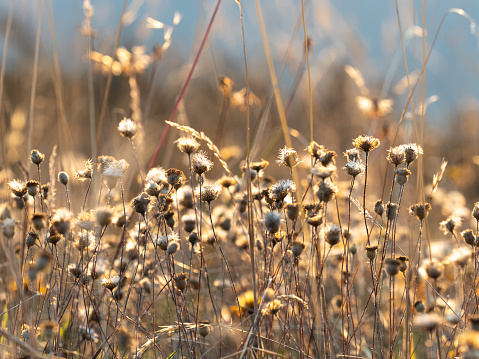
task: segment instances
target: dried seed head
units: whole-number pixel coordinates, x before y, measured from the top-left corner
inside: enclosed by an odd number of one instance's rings
[[[265,169],[269,164],[269,162],[263,159],[259,160],[261,161],[252,162],[250,163],[250,167],[253,171],[254,170],[259,173],[260,171]]]
[[[414,143],[409,143],[411,144],[405,144],[400,147],[402,147],[405,154],[405,161],[408,166],[414,161],[418,158],[419,154],[423,154],[423,150],[422,147]]]
[[[415,316],[413,321],[414,325],[418,327],[423,330],[432,331],[439,325],[440,325],[442,321],[441,317],[434,313],[430,313],[426,314],[422,313]]]
[[[474,207],[472,211],[472,215],[478,222],[479,220],[479,202],[476,202],[474,205]]]
[[[69,231],[71,227],[71,223],[73,218],[73,214],[68,210],[64,208],[61,208],[56,210],[53,217],[52,218],[52,223],[54,227],[57,232],[66,236],[67,232],[69,232]]]
[[[173,279],[176,287],[182,292],[186,289],[187,285],[187,277],[188,277],[187,273],[182,272],[174,275]]]
[[[389,202],[386,205],[386,216],[389,221],[393,222],[396,218],[398,210],[398,206],[399,207],[397,203],[393,203]]]
[[[454,216],[449,216],[447,219],[441,222],[440,223],[439,227],[443,232],[446,236],[449,232],[450,233],[454,234],[455,229],[462,224],[462,219],[458,217]]]
[[[35,149],[31,151],[31,154],[30,159],[33,164],[40,165],[43,161],[45,157],[44,154],[41,153],[37,150]]]
[[[294,192],[296,189],[294,182],[288,179],[286,180],[281,180],[271,186],[268,193],[272,200],[276,202],[280,202],[284,200],[284,199],[290,192]]]
[[[229,176],[224,176],[222,177],[216,181],[217,184],[223,187],[228,189],[229,188],[232,186],[236,185],[237,181],[236,183],[235,179]]]
[[[463,238],[466,243],[467,244],[471,246],[475,246],[477,239],[472,229],[468,229],[466,230],[465,230],[460,233],[462,238]]]
[[[380,143],[379,139],[369,136],[362,135],[353,140],[352,144],[359,150],[361,150],[367,153],[377,148],[380,144]]]
[[[2,231],[6,238],[9,239],[13,238],[13,237],[15,233],[15,227],[16,223],[15,219],[11,218],[7,218],[9,219],[5,219],[2,223]]]
[[[306,221],[308,224],[316,228],[317,227],[321,225],[323,221],[321,214],[316,214],[311,216],[307,216]]]
[[[406,256],[397,256],[396,259],[399,263],[399,271],[403,272],[404,273],[407,269],[407,263],[409,260],[410,259]]]
[[[328,164],[330,165],[324,166],[314,167],[311,171],[312,174],[317,177],[323,180],[324,180],[332,176],[332,175],[336,170],[336,166],[332,164]]]
[[[340,238],[341,230],[339,226],[337,225],[330,225],[326,233],[326,237],[325,239],[328,244],[332,247],[340,242]]]
[[[375,213],[381,217],[384,213],[384,205],[382,201],[380,199],[375,202],[374,211]]]
[[[423,220],[428,216],[429,212],[431,209],[431,205],[428,203],[418,203],[409,207],[409,213],[416,216],[418,220]]]
[[[192,233],[196,228],[196,219],[194,214],[185,214],[187,215],[183,215],[183,216],[181,219],[183,223],[184,230],[188,233]]]
[[[157,197],[160,193],[161,186],[159,185],[154,181],[150,181],[145,185],[144,192],[146,193],[150,196],[155,197]]]
[[[295,259],[299,257],[301,255],[305,248],[304,242],[298,241],[297,240],[292,243],[291,250]]]
[[[351,148],[353,149],[346,150],[346,152],[344,154],[348,161],[349,162],[361,162],[361,160],[358,149],[356,148]]]
[[[346,170],[347,174],[355,178],[359,175],[360,175],[365,172],[365,167],[363,163],[359,161],[349,161],[342,169]]]
[[[248,108],[248,105],[251,106],[255,104],[261,104],[260,100],[253,92],[249,90],[247,95],[247,90],[248,89],[244,88],[239,91],[233,93],[230,99],[231,106],[234,108],[235,107],[239,107],[240,111],[246,112]]]
[[[387,160],[395,166],[396,168],[401,164],[405,162],[405,154],[403,146],[399,146],[391,148],[388,151]]]
[[[279,229],[283,221],[282,216],[279,212],[273,211],[274,212],[269,212],[264,215],[263,220],[263,225],[266,231],[267,231],[274,234],[274,233],[278,232]]]
[[[196,140],[195,138],[191,137],[180,137],[179,139],[174,142],[177,143],[177,146],[181,152],[185,153],[188,155],[190,155],[194,153],[199,149],[200,145]]]
[[[399,269],[400,263],[398,260],[391,258],[386,258],[385,262],[386,266],[385,267],[386,271],[390,276],[394,276],[398,274],[399,273]]]
[[[213,162],[209,159],[204,151],[198,151],[191,156],[191,164],[193,172],[194,172],[201,176],[202,174],[211,170],[213,166]]]
[[[28,180],[26,184],[28,194],[32,197],[34,197],[38,194],[39,190],[39,182],[34,180]]]
[[[280,165],[288,167],[292,169],[294,167],[300,162],[299,159],[297,152],[292,148],[285,146],[284,148],[280,149],[277,162]]]
[[[338,190],[337,186],[330,182],[323,181],[321,182],[315,186],[315,193],[321,202],[328,202],[333,199]]]
[[[308,147],[305,149],[308,151],[312,158],[318,160],[323,156],[324,152],[324,146],[320,145],[314,141],[312,141]]]
[[[106,277],[102,279],[101,283],[103,287],[107,289],[111,292],[119,285],[120,281],[120,277],[116,275],[111,277]]]
[[[8,183],[8,186],[10,190],[15,196],[19,197],[19,198],[24,196],[27,192],[26,182],[19,180],[13,180]]]
[[[112,208],[108,207],[101,207],[96,210],[96,220],[98,224],[102,227],[105,227],[109,225],[112,221],[113,216],[113,212]]]
[[[407,169],[403,168],[397,168],[395,171],[396,180],[397,182],[400,186],[404,186],[407,183],[408,177],[411,173],[412,172]]]
[[[36,229],[34,230],[41,231],[46,225],[46,221],[47,217],[46,213],[39,212],[35,212],[37,213],[32,214],[31,219],[33,226]]]
[[[297,203],[289,203],[284,206],[284,207],[286,211],[286,215],[291,221],[295,221],[299,216],[300,205]]]
[[[183,172],[180,170],[172,168],[166,170],[167,182],[172,186],[174,186],[181,182],[182,178],[184,178],[185,177]]]
[[[84,181],[92,178],[92,175],[93,163],[91,159],[89,159],[84,162],[85,168],[75,173],[75,179],[77,179],[81,181]]]
[[[471,329],[475,331],[479,331],[479,314],[469,315],[468,319],[471,324]]]
[[[27,248],[30,248],[34,246],[39,237],[35,232],[29,232],[27,237],[26,240],[26,244]]]
[[[170,242],[167,247],[166,252],[168,255],[172,255],[176,253],[178,250],[180,246],[179,242],[175,240]]]
[[[423,300],[419,300],[415,302],[414,307],[416,311],[416,312],[421,313],[423,313],[425,310],[425,306],[422,301]]]
[[[148,204],[150,203],[150,199],[148,195],[148,194],[143,192],[139,195],[133,199],[132,204],[133,205],[136,212],[145,215],[146,212],[148,208]]]
[[[196,232],[194,232],[189,235],[188,240],[191,245],[194,246],[198,243],[200,242],[200,238],[198,236]]]
[[[204,186],[201,190],[201,197],[200,194],[200,188],[196,188],[195,194],[201,201],[209,203],[212,201],[217,199],[221,193],[222,187],[216,184],[212,185]]]
[[[131,139],[132,138],[136,135],[138,126],[137,123],[128,118],[125,117],[119,124],[118,126],[118,130],[123,137]]]
[[[233,88],[235,84],[234,83],[231,79],[225,76],[221,76],[218,78],[219,86],[220,90],[225,98],[229,99],[231,97]]]
[[[76,221],[76,225],[80,227],[81,229],[86,230],[92,230],[96,223],[95,224],[95,219],[92,212],[84,211],[83,211],[78,214]]]
[[[43,251],[38,258],[36,265],[38,271],[41,271],[47,268],[47,267],[50,263],[52,259],[52,255],[49,252]]]
[[[126,172],[129,167],[129,165],[126,161],[122,159],[117,161],[112,157],[105,156],[101,156],[97,159],[99,159],[99,165],[100,171],[103,176],[104,182],[107,187],[111,190],[111,189],[115,188],[118,182],[123,176]]]
[[[426,265],[426,272],[429,278],[436,279],[440,277],[442,273],[443,269],[443,264],[435,259],[434,259]]]
[[[376,258],[378,246],[376,245],[368,245],[364,248],[366,249],[366,254],[369,260],[372,261]]]
[[[335,151],[325,151],[321,157],[319,158],[319,162],[324,166],[326,167],[330,165],[334,165],[335,162],[334,157],[338,156],[337,155]]]
[[[68,174],[66,172],[62,171],[58,173],[58,180],[62,185],[67,186],[69,178]]]

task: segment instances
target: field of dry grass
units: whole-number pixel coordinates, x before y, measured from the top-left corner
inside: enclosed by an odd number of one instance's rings
[[[426,69],[448,14],[461,17],[470,27],[471,37],[478,37],[473,16],[455,8],[437,17],[427,34],[420,19],[413,29],[422,49],[418,63],[410,63],[403,40],[411,40],[400,22],[412,23],[407,13],[393,13],[398,36],[399,74],[378,74],[373,80],[340,53],[316,48],[309,0],[295,2],[296,20],[280,45],[268,38],[270,21],[259,0],[246,5],[236,0],[237,44],[243,57],[232,63],[209,39],[226,24],[221,1],[205,2],[207,21],[198,25],[195,43],[188,57],[174,47],[183,19],[179,11],[165,21],[137,16],[138,31],[157,31],[162,40],[153,48],[130,36],[126,45],[121,34],[136,13],[128,1],[118,2],[119,19],[111,24],[109,48],[102,40],[102,32],[96,31],[95,1],[83,0],[79,47],[81,55],[76,70],[69,70],[56,35],[52,1],[37,1],[42,6],[29,9],[38,22],[24,29],[17,20],[15,1],[10,2],[0,24],[3,36],[0,75],[0,228],[0,357],[18,358],[479,358],[479,259],[478,120],[473,108],[460,109],[449,121],[436,122],[427,117],[427,107],[442,100],[426,89]],[[259,30],[254,38],[246,28],[253,13]],[[247,42],[261,39],[257,55],[250,55]],[[375,83],[389,83],[380,91]],[[425,0],[416,11],[427,9]]]

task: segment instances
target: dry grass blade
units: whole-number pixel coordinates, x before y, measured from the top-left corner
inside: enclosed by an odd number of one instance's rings
[[[442,179],[444,173],[448,162],[443,159],[440,171],[433,176],[433,180],[431,193],[430,196],[429,201],[430,203],[437,190],[439,183]]]
[[[235,177],[229,169],[227,164],[221,155],[220,151],[217,147],[203,132],[199,132],[192,128],[188,126],[180,125],[176,123],[169,121],[165,121],[167,124],[180,130],[186,132],[199,139],[204,141],[207,145],[209,149],[213,152],[214,156],[219,160],[222,166],[229,175],[236,181]]]

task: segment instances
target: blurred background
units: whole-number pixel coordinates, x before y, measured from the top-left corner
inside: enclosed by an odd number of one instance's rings
[[[90,1],[93,11],[90,33],[85,22],[84,2],[79,0],[0,0],[0,47],[5,64],[0,110],[3,153],[2,164],[18,173],[18,163],[25,163],[32,147],[49,155],[56,143],[59,147],[62,168],[73,171],[78,169],[80,161],[100,155],[131,156],[130,149],[116,131],[119,120],[131,116],[130,77],[124,73],[113,76],[103,122],[99,123],[109,71],[101,71],[101,55],[113,56],[124,1],[117,0]],[[306,28],[308,34],[314,121],[314,140],[340,153],[351,147],[351,139],[363,133],[375,134],[387,146],[391,145],[408,96],[405,65],[395,2],[380,0],[353,1],[349,0],[304,0]],[[410,104],[395,143],[420,142],[425,149],[424,170],[426,181],[438,170],[443,156],[450,162],[445,183],[477,196],[478,157],[479,37],[475,22],[479,17],[479,4],[476,0],[436,1],[399,1],[399,17],[408,71],[413,85],[422,67],[424,46],[427,55],[437,35],[427,66],[425,81],[421,78],[413,98],[419,132],[424,122],[424,139],[415,137]],[[144,69],[135,73],[145,136],[140,145],[140,167],[146,168],[156,148],[204,35],[216,4],[214,0],[182,0],[178,1],[128,0],[126,4],[118,45],[131,52],[135,46],[144,46],[144,54],[151,55]],[[219,82],[220,76],[226,76],[234,82],[233,93],[246,87],[239,6],[234,0],[223,0],[220,6],[205,47],[175,119],[205,133],[216,143],[234,171],[238,171],[246,151],[245,113],[238,107],[226,106]],[[308,76],[306,65],[300,1],[261,1],[268,38],[294,146],[300,153],[310,142]],[[254,1],[243,1],[245,37],[250,89],[258,98],[251,108],[252,143],[256,145],[252,160],[263,158],[273,159],[284,142],[275,103],[256,8]],[[177,151],[173,142],[181,134],[172,128],[156,162],[166,168],[171,167]],[[380,103],[384,99],[391,99],[392,109],[373,117],[358,105],[358,95]],[[92,48],[100,57],[90,61],[88,55],[88,33]],[[148,17],[164,24],[163,28],[148,27]],[[37,73],[35,71],[35,49],[37,33],[39,37]],[[419,109],[425,98],[428,105],[424,117]],[[364,77],[364,88],[354,79],[354,74]],[[423,42],[424,10],[426,37]],[[266,133],[259,130],[266,120]],[[91,78],[88,71],[90,63],[93,69]],[[344,71],[347,66],[355,71]]]

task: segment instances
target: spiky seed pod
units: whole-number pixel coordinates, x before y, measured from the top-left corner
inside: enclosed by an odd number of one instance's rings
[[[54,227],[50,227],[49,232],[48,242],[56,246],[58,242],[62,239],[62,235],[58,233]]]
[[[28,194],[32,197],[34,197],[38,194],[39,190],[39,182],[37,181],[31,180],[26,183],[26,185]]]
[[[328,202],[333,199],[338,190],[337,186],[330,182],[327,182],[323,181],[321,182],[315,186],[315,193],[320,201],[323,202]]]
[[[409,208],[409,213],[416,216],[417,219],[422,221],[423,220],[428,216],[430,209],[431,211],[431,207],[430,203],[416,203],[418,204],[411,205]]]
[[[296,189],[294,182],[288,179],[286,180],[281,180],[269,187],[269,193],[268,193],[271,199],[276,202],[280,202],[284,200],[284,199],[290,192],[294,192]]]
[[[401,146],[395,146],[397,147],[390,148],[388,151],[387,160],[395,166],[396,168],[401,164],[405,162],[405,155],[404,148]]]
[[[263,225],[266,231],[273,234],[277,232],[278,232],[283,220],[281,215],[279,212],[273,211],[274,212],[269,212],[264,215],[263,220]]]
[[[397,203],[388,202],[386,205],[386,216],[389,221],[394,221],[397,215],[398,210],[398,206],[399,207]]]
[[[422,147],[414,143],[412,143],[408,144],[402,145],[405,155],[405,161],[408,166],[418,158],[419,154],[423,154],[423,150]]]
[[[64,171],[62,171],[58,173],[58,180],[62,185],[66,186],[68,184],[69,178],[68,174]]]
[[[171,168],[167,170],[166,171],[165,173],[167,177],[167,181],[171,186],[175,186],[176,185],[185,177],[183,172],[180,170],[172,168]]]
[[[32,213],[31,218],[32,224],[35,230],[37,231],[41,231],[46,225],[47,214],[42,212],[37,212],[33,214]]]
[[[147,193],[142,193],[141,194],[134,198],[132,202],[132,206],[133,205],[136,212],[140,214],[145,215],[146,212],[148,208],[148,204],[150,203],[150,199]]]
[[[179,139],[174,142],[178,144],[177,145],[178,149],[182,152],[188,154],[186,155],[190,155],[194,153],[199,149],[200,145],[196,140],[195,138],[191,137],[180,137]]]
[[[45,157],[44,154],[41,153],[37,150],[35,149],[31,151],[30,159],[33,164],[40,165],[43,161]]]
[[[473,246],[476,244],[477,240],[472,229],[468,229],[463,231],[460,233],[461,236],[468,245]]]
[[[374,207],[374,212],[381,217],[384,213],[385,210],[383,202],[380,199],[376,201]]]
[[[391,276],[396,276],[399,272],[400,263],[398,260],[391,258],[386,258],[385,263],[386,264],[385,268],[387,273]]]
[[[186,289],[187,285],[187,277],[188,277],[187,273],[183,273],[183,272],[174,275],[173,279],[176,287],[182,292]]]
[[[362,135],[353,140],[352,144],[359,150],[361,150],[366,153],[368,153],[373,150],[377,148],[380,144],[380,143],[379,139],[369,136]]]
[[[204,173],[209,171],[211,170],[213,166],[213,162],[209,159],[204,151],[198,151],[191,156],[191,164],[193,172],[194,172],[200,176]]]
[[[410,259],[406,256],[397,256],[396,259],[399,263],[399,271],[403,272],[404,273],[407,269],[407,263],[409,260]]]
[[[411,175],[411,171],[407,170],[409,169],[401,168],[397,168],[395,171],[396,179],[397,183],[401,186],[404,186],[407,182],[409,175]]]
[[[39,237],[35,232],[29,232],[27,237],[26,240],[26,244],[27,248],[30,248],[34,246]]]
[[[331,225],[328,230],[326,234],[326,238],[325,239],[328,244],[332,247],[340,242],[340,236],[341,230],[339,226],[337,225]]]
[[[291,221],[295,221],[299,216],[300,205],[297,203],[289,203],[284,206],[286,213],[287,218],[291,220]]]
[[[292,243],[291,250],[295,259],[299,257],[301,255],[305,248],[305,244],[302,242],[297,240]]]
[[[378,246],[376,245],[368,245],[364,248],[366,249],[366,254],[369,260],[372,261],[376,258]]]
[[[435,259],[434,259],[426,265],[426,272],[429,278],[436,279],[440,277],[442,273],[443,269],[443,264]]]
[[[287,167],[292,168],[299,164],[300,161],[297,152],[292,148],[285,146],[284,148],[280,149],[278,157],[277,164]]]

